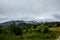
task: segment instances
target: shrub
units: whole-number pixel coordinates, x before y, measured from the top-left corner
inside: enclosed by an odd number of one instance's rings
[[[49,31],[49,27],[43,24],[42,24],[40,28],[39,29],[40,32],[47,33]]]
[[[0,34],[7,34],[11,32],[6,28],[0,28]]]
[[[22,35],[23,33],[21,28],[17,26],[18,27],[11,27],[10,29],[11,33],[14,33],[16,35]]]

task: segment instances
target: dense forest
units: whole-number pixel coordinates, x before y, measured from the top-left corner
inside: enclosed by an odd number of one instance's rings
[[[58,36],[56,32],[54,30],[54,32],[48,29],[50,28],[57,27],[58,24],[53,23],[55,24],[47,23],[35,24],[22,23],[20,24],[13,23],[11,24],[10,25],[6,27],[7,26],[0,25],[0,40],[55,40]],[[58,27],[59,27],[59,26],[58,25]]]

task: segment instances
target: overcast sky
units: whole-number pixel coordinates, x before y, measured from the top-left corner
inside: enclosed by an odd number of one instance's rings
[[[24,19],[26,18],[35,19],[33,18],[38,19],[48,18],[56,20],[54,19],[59,20],[60,20],[60,0],[0,0],[0,22],[8,20],[18,19],[16,20],[20,19]]]

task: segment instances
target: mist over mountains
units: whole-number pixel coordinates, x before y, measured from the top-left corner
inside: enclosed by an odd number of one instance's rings
[[[9,18],[0,18],[0,23],[3,23],[9,21],[14,21],[18,20],[27,21],[32,21],[43,22],[49,22],[53,21],[53,19],[47,18],[30,18],[26,17],[24,18],[17,19]]]
[[[60,15],[54,15],[50,17],[44,16],[46,17],[40,16],[42,17],[25,17],[13,18],[7,18],[9,17],[4,18],[0,18],[0,23],[2,23],[10,21],[17,21],[18,20],[27,21],[25,22],[30,21],[42,22],[51,22],[60,21]]]
[[[23,23],[34,24],[47,23],[51,22],[52,23],[60,22],[59,17],[59,16],[54,15],[54,17],[34,17],[36,18],[30,17],[25,17],[15,18],[17,19],[13,18],[5,18],[7,19],[3,18],[0,18],[0,24],[2,25],[6,25],[4,26],[9,25],[13,23],[19,24]]]
[[[5,26],[9,26],[11,24],[15,23],[16,25],[21,24],[39,24],[44,23],[51,24],[55,24],[60,25],[60,21],[55,21],[51,19],[43,19],[39,20],[14,20],[8,21],[1,23],[0,24],[1,25]]]
[[[37,21],[35,22],[54,22],[55,20],[51,18],[25,18],[17,19],[7,18],[5,19],[4,18],[0,19],[1,24],[2,23],[12,21],[18,21],[16,20],[20,21],[24,21],[28,23],[29,21],[33,22]]]

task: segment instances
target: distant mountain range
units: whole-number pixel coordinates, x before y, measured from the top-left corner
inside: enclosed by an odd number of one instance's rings
[[[13,21],[11,20],[16,21],[14,20],[19,21],[26,21],[27,23],[32,21],[33,22],[52,22],[56,20],[54,18],[46,17],[21,17],[19,18],[0,18],[0,23],[3,23],[9,21]]]
[[[2,23],[0,23],[2,25],[7,26],[13,23],[18,24],[24,23],[33,24],[38,24],[40,22],[34,21],[25,21],[21,20],[17,20],[15,21],[10,21]]]
[[[9,21],[2,23],[0,23],[2,25],[7,26],[13,23],[19,24],[24,23],[35,24],[46,23],[58,23],[56,22],[60,23],[60,21],[55,21],[52,19],[42,19],[40,20],[29,20],[31,21],[23,20],[17,20]]]

